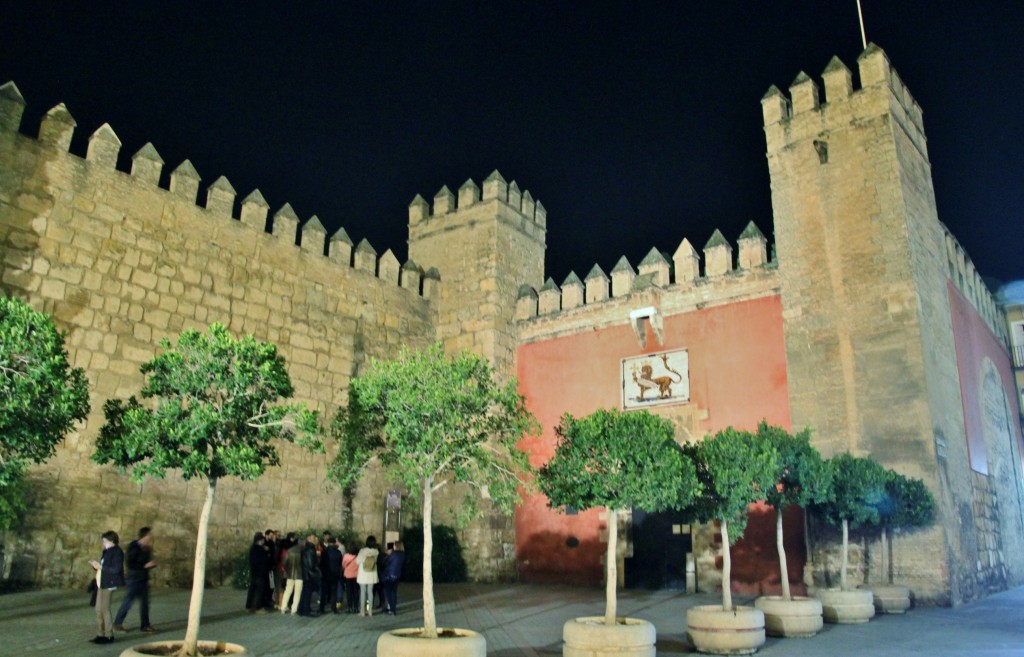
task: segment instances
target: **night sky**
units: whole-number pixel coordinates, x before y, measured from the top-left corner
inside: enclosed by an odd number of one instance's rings
[[[407,258],[407,205],[417,193],[430,200],[443,184],[455,191],[469,177],[479,183],[495,169],[533,194],[548,209],[547,274],[560,284],[572,269],[582,278],[595,262],[608,272],[623,254],[635,267],[652,246],[672,253],[685,236],[700,249],[717,227],[732,243],[751,219],[771,238],[771,201],[759,99],[772,83],[785,90],[801,69],[817,80],[833,54],[855,71],[861,44],[855,0],[820,2],[424,2],[322,3],[52,2],[0,0],[0,82],[14,79],[28,103],[22,131],[34,136],[43,113],[63,101],[79,124],[71,151],[84,155],[88,136],[106,121],[123,141],[120,168],[128,170],[132,153],[151,141],[165,161],[165,177],[187,157],[203,177],[201,190],[224,174],[242,198],[258,187],[274,211],[290,202],[303,221],[316,214],[330,232],[342,225],[355,242],[367,237],[380,254],[390,247],[402,262]],[[940,218],[957,236],[983,276],[1004,282],[1024,278],[1024,71],[1024,2],[863,1],[868,40],[880,44],[923,109]]]

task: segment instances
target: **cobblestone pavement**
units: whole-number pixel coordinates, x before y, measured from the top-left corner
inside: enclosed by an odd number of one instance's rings
[[[768,656],[937,656],[1024,657],[1024,587],[953,609],[916,608],[901,616],[879,616],[866,625],[827,625],[817,637],[806,639],[769,639],[758,654]],[[603,590],[529,585],[437,585],[438,620],[441,625],[470,628],[484,633],[491,657],[547,657],[561,654],[561,625],[570,618],[603,614]],[[378,634],[391,629],[421,625],[420,589],[417,585],[403,584],[400,588],[399,615],[364,618],[346,614],[304,618],[277,613],[252,615],[243,611],[245,592],[224,588],[207,590],[200,637],[243,643],[257,657],[328,655],[335,657],[373,657]],[[113,645],[96,646],[87,642],[95,633],[93,615],[85,592],[46,590],[0,595],[0,655],[8,657],[43,654],[117,656],[126,646],[151,639],[178,639],[183,638],[190,591],[164,588],[153,592],[151,618],[160,631],[149,636],[138,632],[138,610],[134,607],[128,618],[129,633],[118,635]],[[685,609],[692,605],[716,603],[717,596],[630,590],[619,594],[619,614],[653,621],[658,631],[657,655],[664,657],[694,652],[685,636]],[[113,605],[115,611],[122,592],[117,592]],[[741,604],[751,600],[737,597]]]

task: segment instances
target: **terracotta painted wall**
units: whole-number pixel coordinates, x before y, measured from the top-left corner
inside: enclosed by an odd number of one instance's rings
[[[630,326],[625,325],[520,345],[517,354],[517,374],[529,407],[543,425],[542,435],[525,439],[521,444],[535,467],[543,464],[555,452],[554,428],[563,414],[585,415],[600,407],[619,407],[621,402],[621,358],[684,348],[689,350],[690,403],[650,409],[676,422],[678,438],[694,440],[728,426],[753,429],[761,419],[789,428],[790,418],[780,298],[773,296],[666,317],[664,323],[665,344],[659,346],[650,330],[646,349],[642,349]],[[524,501],[516,514],[517,559],[520,575],[525,581],[599,584],[603,578],[601,533],[606,523],[597,509],[569,516],[547,509],[545,497],[538,494]],[[773,516],[769,522],[753,522],[750,534],[738,548],[756,560],[737,581],[738,589],[749,589],[752,583],[775,576],[776,564]],[[792,572],[799,572],[803,565],[800,555],[791,561]]]
[[[986,358],[990,360],[998,372],[1009,402],[1011,417],[1010,424],[1021,453],[1024,453],[1024,443],[1021,439],[1019,422],[1015,421],[1020,415],[1020,405],[1017,397],[1011,359],[1006,347],[994,336],[973,306],[953,284],[949,282],[948,287],[956,352],[961,388],[970,462],[972,469],[983,474],[989,474],[988,454],[985,441],[983,411],[981,395],[981,379],[983,372],[983,364]]]

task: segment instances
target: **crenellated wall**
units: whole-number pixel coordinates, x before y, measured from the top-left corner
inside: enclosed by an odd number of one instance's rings
[[[34,307],[52,314],[63,331],[73,363],[87,370],[93,413],[47,465],[31,469],[33,508],[24,534],[8,537],[7,554],[18,554],[22,575],[50,585],[77,585],[88,577],[86,559],[95,557],[99,532],[112,528],[128,539],[142,524],[155,527],[160,565],[157,582],[187,582],[190,578],[195,522],[205,487],[170,479],[134,485],[112,468],[97,466],[90,461],[105,399],[137,394],[143,382],[138,367],[158,352],[158,342],[190,327],[205,329],[211,322],[224,322],[234,333],[249,333],[276,344],[286,359],[297,397],[329,415],[345,400],[349,379],[372,357],[387,357],[402,344],[423,345],[432,342],[441,284],[435,272],[424,277],[417,267],[400,267],[391,250],[379,258],[365,240],[355,250],[342,229],[330,239],[316,216],[302,224],[288,204],[273,213],[257,189],[238,202],[229,181],[222,176],[204,189],[205,208],[196,204],[202,180],[187,160],[171,171],[168,190],[158,186],[164,162],[150,143],[132,157],[131,173],[114,168],[121,144],[111,126],[103,125],[91,135],[85,158],[68,152],[75,120],[61,104],[41,121],[38,140],[16,133],[23,102],[12,83],[0,89],[0,249],[2,253],[2,292],[28,299]],[[211,532],[211,580],[220,579],[257,529],[343,525],[341,495],[324,481],[326,460],[285,446],[281,466],[252,484],[226,480],[219,486]],[[352,521],[358,532],[378,532],[383,519],[378,507],[389,485],[373,473],[359,490]]]
[[[940,519],[933,528],[896,538],[894,570],[921,601],[956,604],[1024,581],[1024,483],[1019,408],[1012,381],[1005,318],[958,242],[938,220],[921,110],[881,49],[871,44],[858,59],[859,84],[836,57],[823,70],[824,100],[817,83],[801,71],[785,95],[773,85],[761,100],[772,192],[774,252],[753,221],[732,243],[717,229],[699,252],[687,238],[671,254],[655,247],[634,267],[624,256],[607,271],[596,265],[582,279],[573,271],[559,284],[543,272],[548,211],[532,195],[495,171],[480,185],[469,179],[454,193],[445,185],[429,203],[417,194],[408,209],[409,261],[338,230],[329,236],[319,216],[301,220],[288,203],[273,211],[257,189],[241,198],[224,175],[207,184],[187,159],[168,172],[152,143],[133,154],[129,172],[116,169],[122,143],[108,124],[93,131],[84,155],[68,152],[76,122],[63,104],[45,114],[35,137],[19,133],[25,102],[12,82],[0,88],[0,292],[26,298],[65,329],[72,361],[88,371],[94,412],[48,464],[32,469],[32,512],[24,531],[4,538],[22,578],[52,585],[79,585],[100,532],[112,527],[128,538],[139,525],[152,525],[158,538],[159,582],[188,582],[201,486],[171,479],[132,486],[124,476],[90,462],[104,400],[136,393],[142,382],[138,367],[157,352],[160,340],[216,321],[279,345],[300,398],[329,415],[345,400],[349,382],[371,359],[440,340],[449,352],[467,349],[482,355],[504,376],[514,374],[545,431],[520,443],[536,466],[551,456],[559,416],[623,404],[628,358],[657,360],[662,352],[687,350],[688,396],[649,408],[672,421],[679,441],[693,441],[726,426],[752,428],[762,419],[791,428],[811,427],[815,443],[827,457],[847,449],[924,480],[939,500]],[[350,501],[325,482],[326,459],[285,447],[281,466],[254,483],[222,482],[214,512],[210,580],[221,581],[255,529],[350,525],[359,533],[381,532],[385,493],[394,485],[371,469]],[[526,500],[513,519],[483,511],[460,534],[474,579],[598,582],[609,515],[594,511],[566,517],[553,513],[536,494]],[[777,591],[770,523],[755,509],[735,587],[742,592]],[[680,545],[690,541],[701,589],[717,587],[720,544],[712,527],[673,533]],[[835,578],[834,536],[812,527],[805,583],[827,585]],[[852,568],[854,579],[877,576],[877,552],[866,538]],[[450,491],[435,503],[442,523],[458,511],[459,491]]]

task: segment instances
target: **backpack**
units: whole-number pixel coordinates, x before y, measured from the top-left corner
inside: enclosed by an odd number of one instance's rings
[[[365,571],[370,571],[376,569],[377,554],[369,554],[364,560],[362,566]]]

